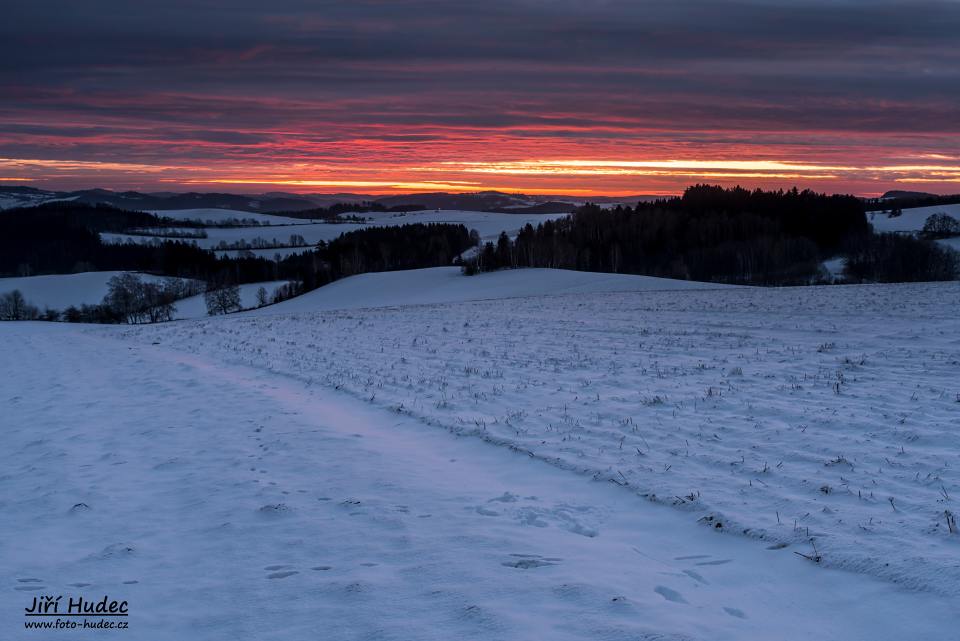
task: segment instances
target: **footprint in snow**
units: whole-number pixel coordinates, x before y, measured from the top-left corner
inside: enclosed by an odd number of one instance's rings
[[[539,559],[520,559],[515,561],[507,561],[502,563],[502,566],[520,569],[528,569],[556,565],[555,563]]]
[[[726,564],[732,562],[732,559],[722,559],[720,560],[708,561],[698,562],[694,565],[701,566],[713,566]]]
[[[278,503],[276,504],[269,504],[262,506],[258,509],[258,512],[265,515],[274,516],[283,514],[289,512],[290,508],[284,503]]]
[[[710,583],[705,579],[698,573],[692,570],[683,570],[683,573],[696,581],[705,585]]]
[[[525,508],[520,511],[518,517],[521,524],[527,526],[533,526],[543,528],[548,527],[548,523],[540,518],[540,514],[532,508]]]
[[[295,570],[289,570],[285,571],[281,571],[272,573],[267,575],[267,579],[282,579],[294,575],[299,574],[299,572]]]
[[[103,560],[115,558],[123,558],[131,556],[135,553],[135,548],[131,545],[119,543],[107,545],[101,552],[89,555],[87,558],[92,559],[98,559]]]
[[[729,615],[738,618],[743,619],[747,618],[746,614],[741,610],[736,608],[727,607],[723,607],[723,610]]]
[[[518,569],[530,569],[540,567],[555,565],[559,563],[563,559],[555,557],[543,557],[539,555],[514,553],[509,555],[516,560],[506,561],[501,564],[506,567],[510,567]]]
[[[688,603],[679,592],[664,586],[656,586],[653,590],[665,599],[672,602],[684,604]]]
[[[17,582],[21,584],[13,588],[16,591],[37,591],[46,590],[45,586],[41,585],[42,581],[41,579],[33,578],[18,578]]]

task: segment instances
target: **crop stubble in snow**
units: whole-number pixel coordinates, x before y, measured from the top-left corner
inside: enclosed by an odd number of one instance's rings
[[[680,507],[711,528],[791,544],[792,549],[812,555],[812,538],[824,564],[869,573],[915,588],[955,594],[960,587],[960,536],[948,534],[944,512],[960,498],[960,284],[946,284],[594,294],[213,320],[130,330],[134,336],[326,385],[460,433],[476,435]]]

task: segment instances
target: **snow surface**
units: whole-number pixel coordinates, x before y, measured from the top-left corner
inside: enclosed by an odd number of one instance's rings
[[[938,244],[948,247],[957,251],[960,251],[960,237],[950,237],[952,238],[939,239],[937,240]]]
[[[868,220],[873,226],[875,231],[879,233],[886,232],[917,232],[922,230],[924,224],[929,216],[939,213],[945,213],[960,220],[960,204],[950,204],[925,207],[902,209],[902,215],[892,218],[882,212],[868,212],[867,216]]]
[[[75,306],[100,304],[108,292],[108,281],[113,277],[126,272],[119,271],[105,271],[60,275],[51,275],[10,278],[0,278],[0,294],[19,289],[27,302],[37,307],[42,311],[47,308],[62,311],[71,306]],[[176,301],[174,317],[178,319],[202,318],[208,316],[203,294]],[[290,282],[285,280],[253,283],[240,285],[241,302],[244,308],[253,308],[257,305],[256,293],[262,285],[271,297],[275,289]],[[141,279],[148,282],[162,283],[167,277],[138,273]]]
[[[331,312],[310,312],[242,318],[138,329],[128,334],[212,358],[259,368],[339,390],[440,427],[519,450],[563,468],[624,484],[633,492],[689,510],[690,518],[810,554],[813,537],[826,565],[871,574],[916,589],[960,595],[960,537],[948,535],[944,510],[954,510],[960,487],[960,282],[934,284],[600,293]]]
[[[347,232],[377,226],[394,226],[419,223],[440,223],[463,224],[469,229],[476,229],[483,241],[494,241],[503,230],[513,236],[527,224],[537,225],[545,221],[561,218],[563,214],[512,214],[445,210],[401,213],[371,213],[361,214],[370,222],[364,223],[312,223],[289,226],[225,228],[205,228],[209,238],[188,240],[204,248],[216,248],[222,241],[229,244],[239,241],[252,241],[256,239],[273,240],[286,244],[292,234],[303,236],[306,242],[312,245],[320,241],[330,241]],[[122,234],[102,233],[101,238],[106,242],[135,242],[144,243],[165,239],[148,236],[137,236]],[[165,212],[165,214],[178,214],[176,210]],[[191,212],[200,210],[181,210]]]
[[[427,304],[548,295],[578,294],[602,292],[709,289],[727,288],[726,285],[621,274],[610,274],[551,269],[523,269],[484,273],[469,277],[463,275],[458,266],[362,274],[346,278],[282,303],[251,312],[257,314],[274,314],[356,308]]]
[[[261,287],[265,288],[270,299],[276,289],[291,282],[284,280],[243,284],[238,286],[242,307],[246,309],[257,307],[257,292]],[[175,303],[176,309],[174,319],[192,319],[208,317],[204,294],[179,300]]]
[[[305,225],[289,226],[235,227],[222,228],[210,227],[204,228],[208,238],[190,239],[182,240],[206,249],[216,249],[222,241],[228,244],[239,242],[250,242],[260,239],[278,244],[288,244],[291,235],[302,236],[308,245],[313,245],[320,241],[329,241],[347,232],[368,227],[367,225],[355,223],[314,223]],[[161,237],[110,233],[101,233],[101,239],[105,242],[115,242],[149,243],[157,241],[174,240]],[[312,247],[304,247],[305,251]]]
[[[42,310],[49,308],[62,311],[68,307],[86,304],[100,304],[108,292],[108,280],[125,272],[121,271],[100,271],[71,274],[22,277],[0,278],[0,294],[19,289],[27,302]],[[139,274],[144,281],[163,282],[166,278],[145,274]]]
[[[868,220],[873,226],[875,231],[879,233],[883,232],[916,233],[922,231],[924,224],[929,216],[939,213],[945,213],[960,221],[960,204],[951,204],[916,208],[904,209],[902,215],[892,218],[882,213],[867,213]],[[936,239],[936,243],[960,252],[960,236],[942,239]]]
[[[126,598],[132,611],[124,639],[310,639],[351,640],[552,639],[925,641],[955,638],[958,624],[957,596],[910,592],[872,577],[818,567],[791,552],[810,552],[808,543],[778,549],[693,523],[701,510],[679,511],[643,500],[627,488],[578,476],[511,449],[456,436],[415,419],[436,369],[445,369],[456,414],[473,404],[456,389],[469,382],[480,411],[495,397],[501,412],[564,403],[578,423],[555,424],[570,435],[569,450],[614,460],[619,432],[641,447],[637,434],[605,420],[605,408],[620,414],[627,399],[588,400],[599,388],[570,383],[575,371],[586,381],[600,373],[616,374],[646,393],[652,379],[632,367],[650,357],[648,346],[672,350],[658,361],[673,384],[717,372],[689,366],[704,349],[724,353],[732,339],[745,341],[743,395],[778,385],[758,373],[781,378],[799,363],[806,366],[818,324],[839,343],[860,327],[860,319],[835,316],[815,322],[797,302],[834,302],[770,290],[591,295],[578,301],[567,297],[504,302],[516,313],[502,326],[504,309],[474,303],[360,314],[320,314],[294,319],[215,319],[137,328],[84,328],[65,324],[7,323],[0,325],[5,356],[18,365],[17,376],[0,377],[0,398],[4,399],[4,447],[0,448],[0,573],[9,595],[0,604],[0,627],[5,637],[23,624],[22,609],[38,594]],[[299,361],[287,352],[349,356],[363,342],[400,378],[413,371],[397,359],[399,349],[426,378],[403,381],[406,395],[422,398],[402,411],[385,411],[379,397],[368,403],[328,389],[322,368],[280,373]],[[699,423],[705,436],[719,430],[727,448],[739,435],[745,454],[751,441],[768,448],[767,429],[722,428],[723,407],[674,405],[662,408],[629,402],[650,447],[649,456],[683,424]],[[914,343],[915,354],[902,376],[912,377],[920,366],[942,368],[957,346],[936,333]],[[724,465],[701,490],[706,502],[725,488],[735,489],[739,502],[754,502],[743,467]],[[792,420],[798,400],[786,393],[756,398],[756,420],[769,424],[776,409]],[[803,457],[760,479],[773,482],[829,444],[810,419]],[[361,351],[345,384],[351,389],[368,375],[386,383],[385,394],[397,389]],[[537,357],[554,383],[546,390],[523,345],[560,348]],[[920,440],[908,443],[904,466],[933,447],[931,421]],[[894,558],[928,551],[934,538],[903,541]],[[476,373],[442,368],[446,356],[471,357]],[[900,321],[888,330],[891,355],[902,350]],[[671,457],[674,478],[693,464],[682,451]],[[943,309],[942,296],[921,307],[929,331],[931,311]],[[869,393],[876,369],[846,393]],[[520,429],[533,428],[532,421],[516,414],[509,420]],[[940,408],[923,388],[918,406]],[[875,288],[856,300],[888,298]],[[692,451],[714,443],[690,436]],[[871,440],[861,437],[858,451],[872,454]],[[945,440],[938,457],[957,457]],[[258,362],[254,369],[226,362],[244,359]],[[830,502],[852,502],[839,489]],[[724,300],[729,295],[740,308],[730,313]],[[70,638],[103,639],[99,631]],[[910,309],[893,306],[887,320]],[[805,494],[806,509],[821,505]],[[905,289],[894,300],[913,300]],[[637,330],[614,336],[625,325]]]
[[[198,208],[196,209],[166,210],[149,210],[148,213],[176,220],[187,220],[205,223],[219,223],[232,220],[255,220],[264,225],[297,225],[308,224],[312,221],[307,219],[235,210],[214,208]]]
[[[829,259],[822,263],[823,268],[832,279],[839,280],[844,277],[845,258],[841,256]]]
[[[398,225],[420,223],[439,223],[462,224],[469,229],[476,229],[483,240],[494,240],[503,231],[515,236],[520,229],[529,224],[535,227],[543,222],[564,218],[568,214],[539,214],[482,212],[454,210],[424,211],[404,213],[379,213],[375,212],[362,214],[378,225]]]

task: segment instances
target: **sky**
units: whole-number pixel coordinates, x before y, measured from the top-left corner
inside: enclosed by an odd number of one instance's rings
[[[694,183],[803,188],[873,196],[894,188],[958,194],[960,185],[960,1],[954,0],[668,0],[474,0],[224,1],[6,0],[0,40],[0,184],[56,189],[101,187],[120,190],[357,193],[500,190],[513,192],[597,195],[670,194]]]

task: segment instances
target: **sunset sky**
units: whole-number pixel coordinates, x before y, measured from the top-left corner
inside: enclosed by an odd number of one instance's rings
[[[664,1],[513,0],[187,1],[6,1],[0,32],[0,183],[62,189],[97,187],[161,191],[305,192],[508,191],[575,194],[666,194],[696,182],[772,187],[806,186],[822,191],[874,195],[893,188],[960,193],[960,3],[954,1],[820,0]]]

